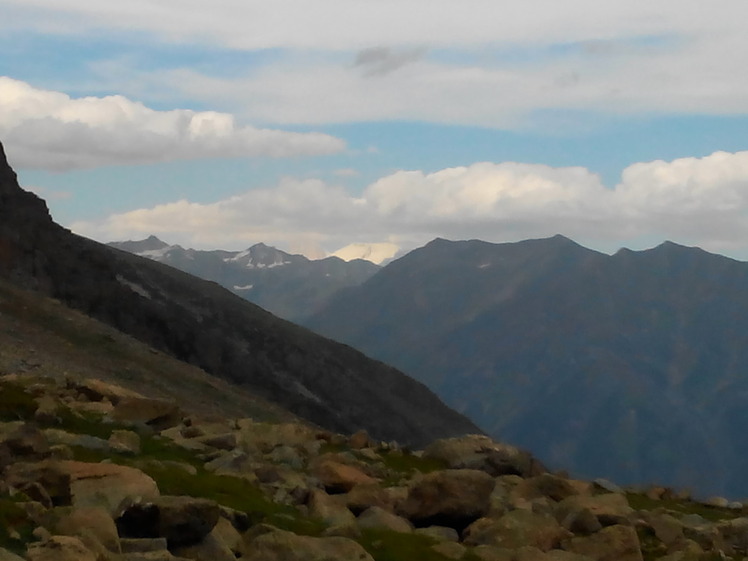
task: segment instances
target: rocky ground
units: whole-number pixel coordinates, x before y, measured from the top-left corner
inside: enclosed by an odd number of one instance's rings
[[[374,442],[363,432],[344,437],[297,422],[278,423],[190,415],[171,400],[147,398],[133,391],[95,379],[57,381],[31,374],[8,374],[0,379],[0,561],[27,559],[31,561],[139,561],[152,560],[351,561],[460,560],[469,561],[600,561],[656,559],[677,560],[743,559],[748,548],[748,519],[746,506],[716,498],[701,504],[664,487],[625,491],[606,481],[584,482],[548,472],[527,453],[480,436],[438,440],[422,451],[408,451],[393,443]]]

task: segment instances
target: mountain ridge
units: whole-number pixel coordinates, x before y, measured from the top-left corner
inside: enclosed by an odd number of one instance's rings
[[[338,339],[394,365],[427,384],[452,406],[475,420],[489,435],[526,447],[550,465],[586,477],[605,477],[625,483],[659,482],[693,488],[704,494],[748,495],[748,486],[740,474],[748,464],[744,438],[735,427],[747,420],[748,379],[739,368],[748,357],[748,264],[669,242],[647,251],[621,251],[612,256],[584,248],[565,238],[557,237],[499,245],[486,242],[433,242],[386,267],[362,285],[342,292],[306,324],[319,332]],[[345,312],[355,303],[355,314]]]
[[[347,262],[335,256],[314,260],[298,254],[291,254],[260,242],[240,251],[186,249],[178,245],[170,245],[152,235],[146,240],[118,242],[109,242],[109,246],[160,262],[207,280],[214,281],[243,298],[281,317],[298,323],[319,309],[330,296],[339,289],[362,283],[380,268],[370,262],[358,259]]]

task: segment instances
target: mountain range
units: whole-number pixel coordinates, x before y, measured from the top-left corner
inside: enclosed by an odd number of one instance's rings
[[[493,436],[529,449],[550,465],[584,477],[607,477],[626,484],[655,482],[689,488],[704,494],[722,493],[736,497],[748,496],[748,444],[745,428],[748,417],[748,264],[669,242],[647,251],[621,250],[613,256],[591,251],[561,236],[506,244],[438,239],[389,264],[362,285],[342,290],[306,324],[320,333],[349,344],[414,376]]]
[[[316,260],[311,260],[302,255],[290,254],[261,243],[252,246],[243,251],[227,251],[221,250],[205,251],[183,248],[178,245],[170,245],[153,236],[144,240],[136,241],[112,242],[110,246],[166,264],[204,279],[216,282],[238,295],[281,317],[298,323],[319,310],[327,299],[338,290],[345,287],[360,284],[376,273],[380,266],[360,258],[347,261],[334,256]]]
[[[13,285],[55,299],[141,341],[153,348],[241,387],[327,429],[349,432],[364,428],[375,438],[419,445],[439,437],[478,431],[476,426],[446,406],[421,383],[346,346],[333,342],[279,318],[211,282],[202,280],[168,266],[80,237],[54,223],[43,200],[21,188],[0,144],[0,277]]]

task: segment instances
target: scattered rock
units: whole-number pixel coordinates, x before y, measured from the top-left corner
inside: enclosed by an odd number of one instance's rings
[[[370,507],[375,506],[387,510],[392,511],[393,507],[393,500],[391,494],[377,483],[370,483],[366,484],[356,484],[344,497],[347,506],[353,513],[357,515]]]
[[[362,429],[350,436],[348,440],[348,446],[352,449],[358,450],[370,447],[370,440],[367,431]]]
[[[26,556],[28,561],[98,561],[95,554],[87,548],[79,538],[68,536],[53,536],[49,539],[41,542],[29,544]]]
[[[526,546],[536,547],[542,551],[547,551],[558,547],[563,539],[569,537],[569,533],[560,526],[552,516],[522,510],[514,510],[497,519],[481,518],[465,529],[463,537],[465,545],[487,545],[515,549]]]
[[[376,483],[376,480],[355,467],[348,465],[329,459],[324,459],[310,466],[310,472],[312,476],[316,477],[329,493],[345,493],[350,491],[357,485]]]
[[[117,553],[121,552],[119,537],[115,523],[107,510],[99,507],[83,507],[79,508],[67,507],[58,507],[45,514],[45,525],[53,534],[79,537],[85,541],[84,535],[90,535],[100,544],[109,551]]]
[[[459,535],[455,529],[442,526],[430,526],[416,529],[413,531],[418,534],[427,536],[440,541],[459,541]]]
[[[599,522],[604,526],[629,523],[629,516],[633,513],[633,509],[629,505],[624,495],[613,493],[605,493],[605,494],[589,496],[577,495],[568,497],[559,503],[555,508],[555,515],[558,520],[564,520],[573,513],[581,511],[583,509],[587,509],[598,518]]]
[[[217,434],[211,434],[200,437],[196,440],[202,444],[216,449],[229,451],[234,449],[237,447],[238,441],[236,433],[230,432],[229,433]]]
[[[452,469],[474,469],[483,471],[495,477],[502,475],[512,474],[529,477],[543,473],[547,471],[542,464],[528,453],[520,450],[515,447],[499,443],[484,435],[468,435],[463,437],[436,440],[424,450],[424,458],[431,458],[443,461]]]
[[[136,455],[140,453],[141,440],[139,435],[135,432],[127,430],[114,430],[109,438],[108,443],[112,450],[116,452]]]
[[[371,528],[386,529],[402,533],[409,533],[413,532],[413,526],[408,520],[389,512],[379,507],[373,506],[361,513],[356,520],[356,522],[360,528]]]
[[[0,548],[0,561],[24,561],[24,559],[7,550],[3,548]]]
[[[609,493],[622,493],[624,492],[622,488],[614,483],[606,479],[602,478],[598,478],[593,481],[595,488],[605,491]]]
[[[571,484],[567,479],[553,475],[549,473],[545,473],[537,476],[525,479],[514,488],[513,494],[528,499],[540,497],[547,497],[554,501],[561,501],[565,498],[579,494],[578,489]]]
[[[603,529],[598,533],[585,537],[575,537],[568,540],[563,544],[563,549],[589,557],[596,561],[643,561],[638,535],[632,526],[613,525]]]
[[[120,422],[139,423],[149,426],[158,431],[179,425],[182,419],[183,414],[175,402],[171,400],[128,396],[120,399],[115,406],[112,415],[113,419]]]
[[[107,400],[115,405],[125,398],[144,398],[141,394],[111,383],[108,383],[102,380],[91,378],[80,381],[68,380],[68,388],[71,388],[84,395],[91,401],[96,402]]]
[[[355,517],[342,502],[330,496],[322,490],[314,489],[309,493],[308,507],[308,511],[310,515],[321,520],[327,527],[353,525],[356,521]]]
[[[290,532],[275,529],[258,536],[250,536],[247,544],[245,561],[374,561],[361,545],[350,539],[342,537],[329,537],[319,538],[297,535]]]
[[[210,533],[198,542],[191,545],[181,546],[174,546],[171,551],[175,555],[196,561],[236,561],[236,557],[233,551],[214,533]]]
[[[465,555],[467,548],[461,544],[454,542],[447,541],[434,545],[430,548],[437,553],[449,559],[461,559]]]

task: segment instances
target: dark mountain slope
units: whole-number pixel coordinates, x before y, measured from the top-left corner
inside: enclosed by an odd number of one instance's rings
[[[0,149],[0,276],[53,297],[157,348],[219,376],[242,385],[308,419],[330,429],[349,432],[363,426],[375,437],[419,444],[440,436],[478,430],[470,422],[445,406],[420,383],[345,346],[320,337],[304,329],[284,321],[234,295],[214,283],[203,281],[170,267],[108,247],[73,234],[53,222],[42,199],[20,189],[15,176]]]
[[[391,264],[359,288],[347,290],[309,324],[316,329],[393,364],[426,383],[454,407],[468,415],[491,434],[528,448],[552,465],[589,477],[606,476],[625,483],[652,482],[692,487],[703,493],[726,493],[733,496],[748,496],[748,450],[744,427],[748,412],[748,264],[669,243],[643,253],[623,250],[613,256],[596,253],[559,236],[507,245],[437,240]]]
[[[152,236],[142,241],[112,242],[110,246],[161,262],[204,279],[216,282],[238,295],[285,319],[298,322],[308,317],[321,308],[328,298],[341,288],[360,284],[378,271],[380,266],[360,259],[346,262],[336,257],[330,257],[318,260],[311,260],[302,255],[294,255],[260,243],[240,252],[219,250],[205,251],[183,248],[178,245],[169,245]]]

